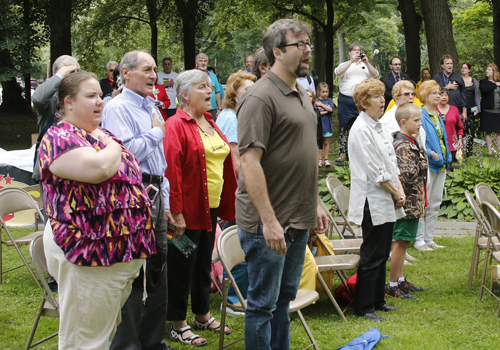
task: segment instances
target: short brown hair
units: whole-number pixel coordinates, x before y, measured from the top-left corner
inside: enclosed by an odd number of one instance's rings
[[[366,109],[361,105],[366,103],[370,98],[377,94],[383,95],[385,91],[385,85],[379,79],[369,78],[364,80],[359,84],[357,86],[354,91],[353,98],[359,111],[363,111]]]
[[[250,73],[244,73],[241,69],[239,71],[230,75],[227,81],[227,84],[225,92],[225,96],[223,102],[223,108],[225,109],[227,108],[232,109],[236,108],[236,99],[235,101],[237,91],[241,86],[245,80],[250,80],[254,82],[257,82],[257,77]]]
[[[81,83],[90,79],[94,79],[97,80],[97,77],[94,73],[82,71],[69,74],[63,79],[58,86],[58,96],[59,100],[57,104],[57,108],[61,111],[61,114],[64,114],[64,101],[66,97],[70,98],[74,98],[78,94],[79,88]]]
[[[451,55],[447,54],[446,54],[442,56],[441,61],[441,65],[444,64],[445,59],[451,59],[453,62],[453,57]]]
[[[439,84],[434,80],[430,80],[422,83],[419,89],[418,93],[418,97],[420,101],[424,104],[426,103],[428,94],[433,90],[438,90],[439,92],[441,88]]]
[[[320,91],[322,89],[328,89],[329,91],[329,87],[327,83],[325,82],[320,82],[318,85],[317,91]]]
[[[312,97],[312,101],[313,109],[315,104],[316,98],[317,98],[315,93],[313,93],[315,92],[309,89],[306,89],[306,92],[311,93]]]
[[[407,120],[413,115],[411,114],[417,113],[421,114],[421,108],[416,105],[412,103],[407,103],[398,107],[395,114],[396,120],[399,126],[400,124],[401,126],[401,120]]]

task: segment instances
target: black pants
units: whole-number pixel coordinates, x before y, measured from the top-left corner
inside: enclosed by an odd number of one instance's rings
[[[385,304],[386,263],[391,251],[392,239],[394,223],[386,223],[377,226],[373,226],[368,201],[365,201],[364,214],[362,224],[363,242],[360,249],[360,263],[358,268],[355,294],[354,299],[354,308],[356,313],[360,315],[373,312],[378,308]]]
[[[122,316],[122,321],[119,325],[116,333],[111,345],[110,350],[163,350],[165,347],[163,338],[165,332],[167,301],[167,277],[166,258],[167,252],[166,229],[166,219],[161,194],[155,204],[156,209],[153,212],[153,222],[155,226],[154,230],[157,250],[157,254],[148,259],[148,265],[147,269],[152,269],[156,270],[155,277],[155,281],[148,281],[146,304],[144,306],[142,301],[143,295],[143,273],[141,268],[141,274],[134,281],[131,293],[121,310]],[[145,188],[150,183],[144,183]],[[158,183],[154,185],[160,188]],[[154,283],[154,287],[150,286]]]
[[[210,209],[212,225],[212,231],[208,232],[204,230],[187,230],[183,233],[188,237],[198,246],[188,259],[177,248],[170,246],[167,264],[169,285],[168,293],[169,295],[169,303],[167,309],[167,319],[170,321],[181,321],[186,320],[189,292],[191,292],[191,304],[192,312],[196,315],[204,315],[210,311],[210,297],[211,281],[210,277],[211,267],[211,258],[215,240],[215,228],[217,221],[217,209]]]
[[[171,116],[175,115],[177,110],[175,109],[169,109],[171,108],[167,109],[167,117],[171,117]],[[172,102],[170,103],[175,103],[175,100],[174,102],[170,101]]]

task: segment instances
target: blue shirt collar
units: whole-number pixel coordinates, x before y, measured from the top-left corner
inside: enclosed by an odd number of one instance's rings
[[[149,113],[151,115],[154,109],[154,105],[155,101],[152,97],[148,96],[145,98],[131,90],[126,87],[123,87],[122,93],[127,99],[138,107],[143,109]]]

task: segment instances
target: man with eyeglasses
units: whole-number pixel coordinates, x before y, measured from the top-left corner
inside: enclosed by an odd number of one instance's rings
[[[102,98],[103,98],[112,94],[113,90],[112,85],[113,87],[113,72],[116,67],[119,64],[115,61],[109,61],[106,66],[107,77],[99,81],[102,93]]]
[[[335,70],[335,73],[338,77],[339,87],[338,110],[340,145],[340,155],[336,162],[344,162],[347,158],[347,141],[350,130],[359,113],[352,96],[357,85],[367,78],[375,78],[379,74],[377,70],[368,60],[366,55],[361,53],[361,49],[359,43],[351,43],[348,47],[349,60],[340,64]]]
[[[317,181],[318,176],[316,134],[317,117],[306,91],[296,82],[296,78],[307,75],[311,58],[310,29],[306,23],[291,19],[281,19],[269,26],[263,38],[263,45],[270,67],[261,79],[248,90],[238,106],[238,145],[241,157],[241,168],[236,203],[236,217],[238,233],[248,266],[249,285],[245,318],[245,349],[290,349],[290,337],[289,305],[296,297],[302,272],[309,229],[314,228],[317,233],[324,233],[328,227],[326,215],[319,204]]]
[[[391,60],[390,64],[391,72],[383,76],[379,79],[385,84],[386,90],[384,94],[385,100],[385,109],[393,98],[392,94],[392,90],[395,84],[401,80],[410,80],[410,77],[408,75],[401,73],[401,67],[402,69],[401,60],[399,57],[395,56]]]

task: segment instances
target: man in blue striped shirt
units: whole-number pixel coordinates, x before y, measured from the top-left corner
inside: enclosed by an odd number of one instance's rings
[[[122,322],[119,326],[111,346],[112,350],[141,350],[172,349],[163,340],[166,318],[166,257],[168,244],[166,234],[167,221],[174,223],[169,208],[169,181],[163,176],[167,167],[162,141],[165,136],[164,120],[154,104],[154,99],[148,96],[153,92],[157,68],[153,57],[145,51],[130,51],[124,55],[120,64],[120,77],[124,82],[123,90],[107,104],[103,112],[102,126],[117,136],[128,150],[133,153],[140,163],[145,188],[151,183],[163,192],[156,202],[153,217],[157,254],[147,259],[146,288],[148,296],[143,308],[144,277],[143,270],[133,283],[131,295],[122,309]]]

